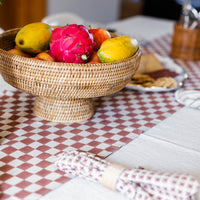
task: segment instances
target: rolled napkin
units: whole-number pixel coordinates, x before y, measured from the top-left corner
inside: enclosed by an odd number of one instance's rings
[[[177,90],[175,94],[175,99],[180,103],[188,107],[196,109],[200,109],[200,91],[198,90],[187,90],[179,89],[181,90]]]
[[[55,163],[57,168],[63,171],[68,175],[81,177],[89,180],[101,183],[104,186],[117,191],[127,196],[127,198],[134,200],[140,199],[149,200],[189,200],[196,193],[200,190],[200,186],[198,182],[195,178],[190,175],[183,174],[173,173],[156,172],[144,169],[137,168],[135,169],[128,169],[123,166],[113,163],[111,163],[92,154],[87,152],[83,152],[72,150],[59,154]]]

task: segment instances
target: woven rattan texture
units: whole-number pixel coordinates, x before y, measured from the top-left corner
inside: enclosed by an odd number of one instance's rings
[[[172,50],[171,55],[176,58],[179,58],[185,60],[191,60],[189,61],[196,60],[200,60],[200,29],[196,28],[197,29],[187,29],[175,23],[174,26],[174,30],[172,42]]]

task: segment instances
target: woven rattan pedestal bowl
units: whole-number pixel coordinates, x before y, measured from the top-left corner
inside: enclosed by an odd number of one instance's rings
[[[14,38],[19,29],[14,29],[5,32],[0,35],[0,68],[1,74],[4,80],[11,85],[16,88],[36,96],[33,111],[35,114],[43,119],[50,121],[69,123],[75,122],[84,121],[92,117],[94,113],[93,100],[91,98],[109,95],[121,90],[131,79],[139,65],[140,59],[140,50],[137,51],[135,55],[121,62],[101,64],[76,64],[44,61],[18,56],[6,51],[14,47]]]

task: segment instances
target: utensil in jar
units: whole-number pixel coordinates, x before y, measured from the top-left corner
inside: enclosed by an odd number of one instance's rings
[[[188,28],[191,29],[196,28],[196,27],[198,24],[199,14],[197,10],[191,5],[191,0],[186,0],[184,4],[183,4],[181,16],[179,22],[184,28]]]
[[[200,21],[200,16],[198,12],[195,8],[191,7],[190,14],[191,12],[191,21],[192,21],[189,27],[189,29],[193,29],[197,27]]]

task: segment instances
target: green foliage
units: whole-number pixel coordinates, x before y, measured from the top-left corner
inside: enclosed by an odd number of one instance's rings
[[[0,0],[0,6],[2,4],[3,0]]]

